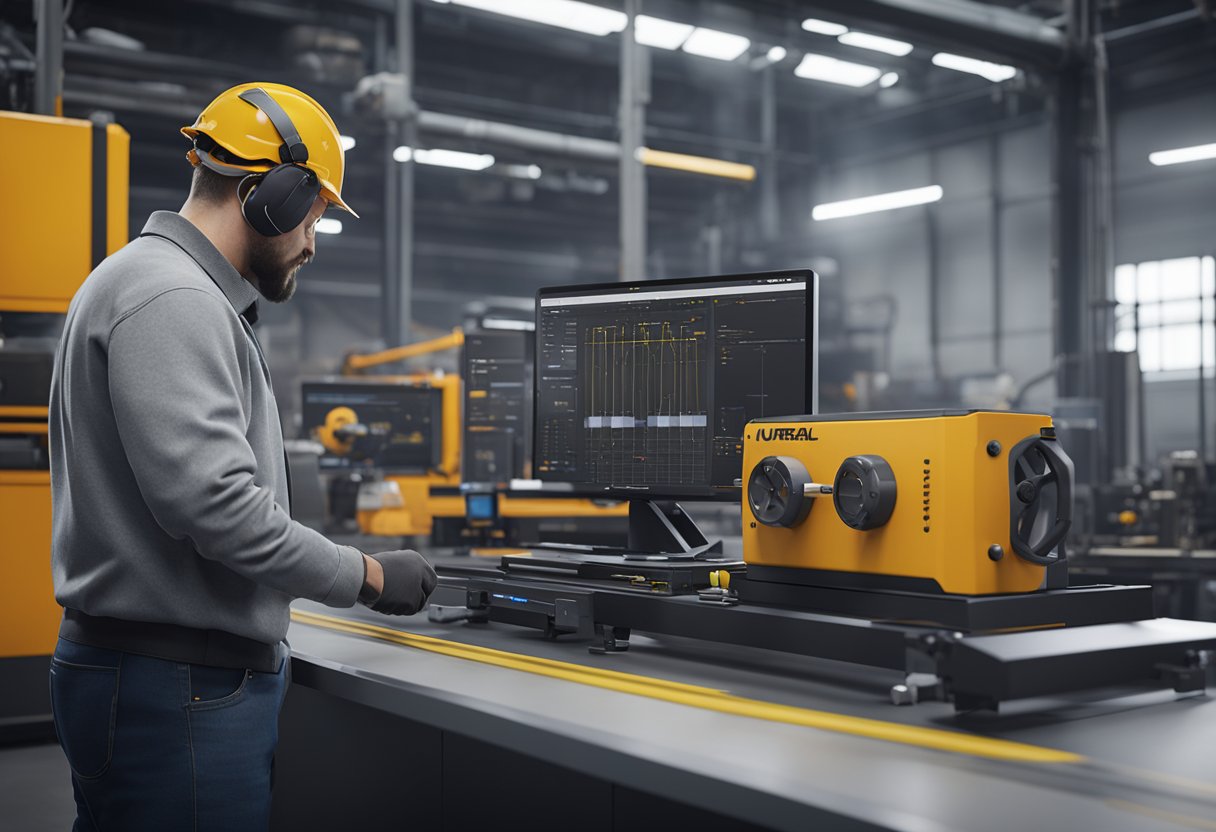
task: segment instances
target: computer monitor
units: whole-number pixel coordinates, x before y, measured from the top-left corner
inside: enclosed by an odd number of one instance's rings
[[[441,463],[442,390],[427,385],[378,381],[306,381],[302,386],[302,422],[305,436],[321,443],[326,450],[319,460],[322,470],[374,468],[391,473],[424,473],[438,468]]]
[[[748,420],[765,416],[813,413],[817,410],[817,275],[808,269],[765,273],[544,288],[537,295],[535,398],[534,476],[545,482],[568,484],[572,492],[586,495],[636,499],[738,500],[741,494],[743,429]]]
[[[533,336],[530,325],[528,331],[502,330],[468,332],[465,336],[462,359],[464,387],[464,421],[462,479],[468,483],[507,484],[510,480],[529,477],[531,433],[530,424],[532,406]]]

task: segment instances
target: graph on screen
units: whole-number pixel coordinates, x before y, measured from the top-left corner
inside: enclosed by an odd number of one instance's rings
[[[588,326],[581,344],[585,411],[582,418],[586,465],[596,481],[635,482],[646,484],[665,484],[703,480],[705,473],[704,445],[708,428],[707,395],[707,329],[704,314],[686,313],[674,319],[655,319]]]

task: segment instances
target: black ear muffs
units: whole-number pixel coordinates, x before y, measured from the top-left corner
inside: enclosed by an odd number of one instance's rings
[[[279,236],[294,229],[305,219],[319,194],[321,189],[319,178],[310,170],[293,164],[282,164],[265,173],[248,176],[242,181],[240,190],[243,216],[249,225],[260,234],[267,237]]]

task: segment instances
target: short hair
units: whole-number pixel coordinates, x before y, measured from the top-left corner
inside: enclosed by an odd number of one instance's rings
[[[191,190],[191,197],[207,203],[220,204],[236,191],[240,178],[222,175],[200,164],[195,167]]]

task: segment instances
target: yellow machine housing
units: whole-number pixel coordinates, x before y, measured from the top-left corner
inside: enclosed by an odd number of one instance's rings
[[[0,226],[0,319],[31,313],[66,313],[70,301],[96,263],[128,242],[128,194],[129,136],[122,126],[95,124],[91,121],[0,111],[0,177],[11,207]],[[36,466],[0,468],[0,672],[7,674],[3,660],[33,660],[53,653],[62,612],[54,600],[50,568],[51,506],[49,470]],[[0,387],[0,438],[28,440],[30,447],[46,447],[48,407],[44,383],[15,377],[30,365],[8,364],[0,345],[0,374],[8,382]],[[0,674],[0,688],[15,691],[17,684]],[[0,708],[0,722],[14,715]],[[45,672],[37,677],[44,696]],[[47,160],[46,164],[30,164],[33,159]]]
[[[1071,463],[1058,447],[1049,415],[986,411],[910,412],[758,420],[745,429],[743,533],[744,555],[751,576],[756,566],[826,571],[834,585],[920,589],[967,595],[1032,592],[1044,586],[1048,565],[1059,560],[1053,550],[1066,531],[1071,515]],[[866,529],[852,528],[844,518],[857,522],[862,497],[870,499]],[[874,462],[865,476],[858,476],[858,457]]]
[[[429,373],[404,376],[377,376],[378,381],[425,385],[439,389],[442,395],[441,416],[441,430],[442,444],[439,468],[416,474],[388,474],[377,487],[379,492],[363,498],[356,517],[360,530],[363,534],[386,536],[430,535],[435,517],[463,515],[463,500],[459,497],[432,497],[431,488],[435,486],[458,486],[460,482],[461,439],[460,420],[462,387],[460,377],[454,374]]]
[[[129,135],[119,124],[96,125],[91,121],[0,111],[0,175],[10,207],[0,225],[0,311],[65,313],[69,302],[101,254],[108,255],[128,243]],[[95,217],[96,209],[101,209],[105,216]],[[34,164],[30,160],[47,160],[45,164]]]

